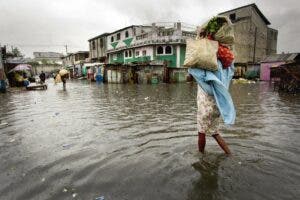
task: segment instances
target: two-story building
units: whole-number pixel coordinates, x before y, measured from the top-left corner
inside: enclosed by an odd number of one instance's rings
[[[63,66],[71,71],[71,77],[76,77],[81,76],[82,71],[82,67],[83,65],[89,57],[89,51],[79,51],[74,53],[70,53],[67,55],[62,57]]]
[[[236,75],[241,77],[248,68],[252,70],[259,70],[259,64],[263,59],[272,54],[276,54],[277,50],[277,41],[278,31],[274,29],[269,27],[270,22],[259,9],[256,4],[252,4],[240,7],[224,12],[218,14],[220,15],[224,15],[229,17],[234,25],[235,41],[234,47],[235,51]]]
[[[106,56],[107,44],[107,38],[106,36],[110,33],[104,33],[88,40],[89,44],[89,51],[90,61],[93,62],[99,62],[104,63],[106,62],[107,54]]]
[[[62,53],[52,52],[33,52],[34,60],[35,61],[41,64],[57,64],[61,65],[62,63],[62,59],[63,55]]]
[[[182,67],[185,57],[185,43],[186,38],[191,37],[196,37],[196,31],[188,31],[182,30],[182,24],[179,22],[167,26],[153,23],[152,26],[132,26],[116,31],[112,33],[107,36],[107,47],[108,63],[120,63],[124,64],[145,62],[148,61],[156,63],[161,61],[162,62],[167,62],[168,67],[178,68]]]
[[[163,67],[166,67],[179,70],[176,76],[178,76],[177,80],[181,79],[183,82],[186,78],[185,68],[181,73],[179,69],[183,66],[185,56],[186,40],[187,38],[196,36],[196,27],[182,27],[182,23],[179,22],[175,23],[163,23],[158,24],[154,23],[150,25],[134,25],[123,28],[110,33],[105,33],[89,40],[90,50],[90,57],[92,61],[104,61],[109,66],[123,66],[123,71],[130,71],[130,67],[134,65],[143,65],[143,69],[139,70],[136,69],[131,71],[134,75],[131,76],[146,76],[150,77],[154,74],[160,76],[160,80],[162,80],[163,72]],[[114,77],[115,70],[108,71],[108,77]],[[141,75],[143,70],[150,73]],[[165,75],[170,72],[164,72]],[[136,74],[137,70],[140,74]],[[120,80],[124,78],[117,78]],[[172,69],[171,71],[171,77],[172,75]],[[111,72],[114,75],[110,75]]]

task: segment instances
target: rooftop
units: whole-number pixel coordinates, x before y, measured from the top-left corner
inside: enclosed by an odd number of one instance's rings
[[[218,14],[220,15],[230,12],[234,11],[248,7],[253,7],[256,11],[258,14],[263,20],[266,24],[266,25],[270,25],[271,24],[270,22],[263,14],[260,10],[255,3],[254,3],[247,5],[232,9],[233,10],[229,10]]]
[[[109,35],[111,33],[104,33],[102,34],[101,34],[88,40],[89,41],[102,37]]]
[[[273,62],[281,62],[279,61],[286,62],[293,62],[298,59],[300,59],[300,53],[286,53],[288,54],[283,53],[282,54],[278,54],[270,55],[265,59],[262,61],[261,61],[262,63]]]

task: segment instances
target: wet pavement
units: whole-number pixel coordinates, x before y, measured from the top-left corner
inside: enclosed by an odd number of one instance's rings
[[[237,122],[233,127],[222,126],[222,134],[233,152],[233,157],[225,157],[212,138],[208,138],[206,156],[201,156],[197,151],[196,114],[196,84],[124,85],[109,84],[101,85],[91,84],[84,81],[67,82],[67,91],[62,91],[62,84],[54,86],[52,80],[49,79],[47,91],[22,91],[14,89],[9,93],[0,95],[0,200],[51,199],[94,199],[102,197],[106,200],[159,199],[165,200],[254,199],[297,199],[300,195],[300,95],[280,94],[274,92],[268,83],[244,84],[233,84],[231,89],[237,112]]]

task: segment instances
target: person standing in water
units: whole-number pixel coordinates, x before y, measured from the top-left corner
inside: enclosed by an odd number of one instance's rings
[[[231,50],[234,40],[234,36],[228,31],[222,31],[221,27],[225,26],[229,30],[232,28],[230,20],[221,16],[210,19],[209,23],[201,27],[198,33],[198,38],[206,38],[206,40],[213,40],[218,41],[217,58],[217,69],[213,71],[206,68],[200,64],[193,68],[189,68],[189,73],[194,77],[198,84],[197,87],[197,118],[198,140],[198,148],[200,152],[204,153],[206,144],[206,136],[212,136],[227,155],[232,154],[224,139],[221,136],[219,131],[220,117],[222,117],[226,125],[234,124],[236,114],[232,99],[228,90],[232,78],[234,74],[234,56]],[[215,34],[220,29],[219,35],[222,34],[221,41],[219,41]],[[211,49],[207,49],[208,53],[212,52]],[[219,24],[221,26],[215,26]]]
[[[66,90],[66,85],[67,75],[63,75],[65,76],[61,76],[61,79],[63,83],[63,90]]]
[[[44,72],[42,70],[41,73],[39,76],[41,83],[45,83],[46,76]]]
[[[204,153],[205,148],[206,144],[206,135],[211,136],[216,140],[219,145],[227,155],[228,155],[232,154],[228,146],[224,140],[219,133],[220,114],[214,98],[214,97],[209,95],[202,89],[200,85],[198,85],[197,98],[197,108],[198,106],[197,114],[197,118],[198,140],[198,148],[201,153]]]

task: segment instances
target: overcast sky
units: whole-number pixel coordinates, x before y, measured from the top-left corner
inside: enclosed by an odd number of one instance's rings
[[[104,32],[110,32],[130,25],[147,24],[154,22],[174,22],[179,21],[195,25],[199,25],[205,21],[210,17],[224,11],[252,3],[255,3],[271,23],[271,27],[279,31],[277,52],[300,52],[300,41],[299,37],[300,29],[300,23],[296,21],[300,19],[300,0],[249,0],[155,0],[0,0],[0,45],[18,46],[25,55],[33,58],[32,51],[53,51],[65,53],[65,49],[64,45],[68,44],[68,52],[72,52],[80,50],[88,50],[88,44],[87,40]]]

